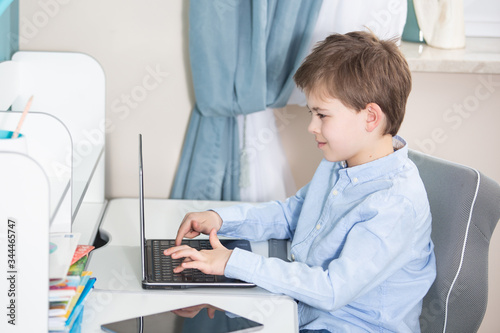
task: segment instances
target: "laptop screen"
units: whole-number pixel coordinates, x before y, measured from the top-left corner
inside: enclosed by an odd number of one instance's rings
[[[144,205],[144,190],[143,167],[142,144],[142,134],[139,134],[139,196],[140,218],[140,238],[141,256],[142,276],[142,280],[145,281],[146,279],[145,256],[145,248],[146,244],[145,233]]]

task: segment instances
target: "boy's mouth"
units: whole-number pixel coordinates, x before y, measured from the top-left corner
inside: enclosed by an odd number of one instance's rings
[[[326,146],[326,142],[315,141],[317,142],[318,149],[319,147],[321,149],[325,144]]]

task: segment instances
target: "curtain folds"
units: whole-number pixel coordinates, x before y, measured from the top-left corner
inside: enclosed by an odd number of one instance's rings
[[[269,108],[263,111],[244,116],[238,116],[237,119],[239,128],[240,144],[247,157],[246,164],[242,166],[241,170],[242,174],[240,178],[240,191],[241,201],[252,202],[263,202],[275,200],[283,200],[295,194],[297,190],[290,166],[283,149],[281,141],[280,132],[290,125],[291,120],[297,116],[287,112],[286,108],[276,110],[276,117],[275,110]]]
[[[285,106],[295,85],[292,76],[309,49],[310,40],[321,5],[323,0],[255,0],[251,1],[229,0],[208,1],[204,0],[191,0],[189,14],[189,41],[191,65],[196,104],[191,116],[180,162],[170,198],[210,200],[240,200],[240,147],[237,115],[244,115],[271,108],[277,108]]]

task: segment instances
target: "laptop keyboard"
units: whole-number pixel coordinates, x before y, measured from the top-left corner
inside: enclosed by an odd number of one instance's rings
[[[165,249],[175,246],[175,240],[152,240],[153,268],[153,279],[157,282],[172,283],[179,282],[177,283],[190,282],[198,283],[203,282],[214,282],[218,278],[214,275],[207,275],[196,269],[186,269],[180,273],[174,273],[173,269],[181,264],[184,258],[178,259],[173,259],[169,256],[165,256],[163,253]],[[181,243],[184,245],[188,245],[198,250],[208,249],[212,249],[209,240],[186,240]]]

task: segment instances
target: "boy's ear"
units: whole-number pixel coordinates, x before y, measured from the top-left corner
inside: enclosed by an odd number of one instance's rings
[[[366,129],[369,133],[373,131],[384,124],[385,124],[385,115],[378,104],[374,103],[368,103],[365,108],[366,112]]]

